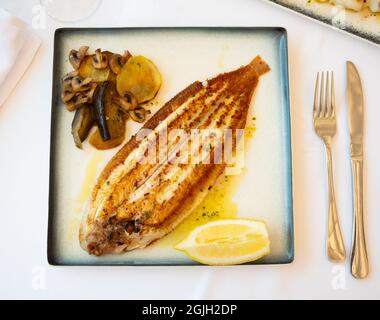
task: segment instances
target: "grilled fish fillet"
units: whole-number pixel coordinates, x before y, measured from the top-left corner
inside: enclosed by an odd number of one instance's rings
[[[125,144],[106,166],[98,179],[91,196],[88,211],[82,222],[79,234],[80,243],[83,249],[94,255],[101,255],[107,253],[119,253],[145,247],[154,241],[163,237],[170,232],[188,216],[202,200],[226,167],[226,162],[206,161],[200,156],[201,161],[189,161],[190,157],[202,154],[199,149],[205,146],[189,133],[190,138],[184,140],[179,137],[167,140],[166,144],[157,141],[165,129],[168,136],[178,128],[190,133],[197,129],[244,129],[251,98],[261,75],[269,71],[269,66],[258,56],[249,64],[231,72],[221,74],[203,84],[197,81],[186,88],[168,102],[148,121],[140,131]],[[225,140],[210,139],[208,151],[211,160],[225,148]],[[156,161],[162,151],[165,144],[166,152],[163,161]],[[177,156],[185,146],[189,146],[184,156]],[[236,146],[236,135],[232,134],[232,144]]]

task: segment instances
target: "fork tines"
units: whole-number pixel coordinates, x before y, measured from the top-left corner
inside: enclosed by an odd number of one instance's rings
[[[320,74],[318,71],[317,76],[315,90],[313,114],[314,118],[324,118],[335,117],[335,104],[334,81],[334,73],[327,71],[326,74],[326,82],[325,79],[325,72],[321,72],[321,80],[319,80]],[[329,85],[331,81],[331,86]]]

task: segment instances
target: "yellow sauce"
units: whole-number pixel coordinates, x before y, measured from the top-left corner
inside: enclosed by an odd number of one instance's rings
[[[82,208],[78,207],[76,207],[75,206],[74,211],[76,214],[80,214],[82,212]]]
[[[82,183],[80,191],[76,198],[76,202],[78,206],[74,210],[74,212],[79,213],[81,213],[83,204],[88,200],[91,193],[91,191],[96,181],[97,176],[97,172],[99,165],[102,161],[104,159],[104,155],[101,153],[96,153],[90,160],[87,166],[84,179]]]
[[[168,235],[155,243],[154,246],[171,246],[176,244],[182,240],[196,227],[204,224],[208,222],[220,219],[236,218],[237,214],[237,207],[233,200],[237,185],[237,181],[240,176],[222,176],[218,181],[218,183],[208,192],[206,196],[197,208],[193,211],[191,215],[184,220],[177,228]]]
[[[90,160],[87,165],[84,178],[79,192],[75,199],[73,211],[75,214],[69,219],[68,224],[67,240],[72,242],[77,241],[78,237],[78,232],[82,217],[83,209],[85,204],[88,200],[90,196],[91,192],[96,180],[98,174],[98,170],[101,169],[100,165],[104,158],[104,154],[100,153],[96,153]]]
[[[250,125],[246,126],[244,133],[245,134],[245,138],[251,139],[252,138],[253,138],[255,131],[256,133],[256,129],[255,125]]]

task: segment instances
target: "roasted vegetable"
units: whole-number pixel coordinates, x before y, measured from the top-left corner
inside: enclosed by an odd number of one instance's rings
[[[73,77],[71,82],[71,86],[74,91],[75,92],[82,91],[86,91],[90,89],[90,84],[92,81],[92,79],[91,78],[87,78],[83,79],[81,77],[77,76],[76,76],[74,77]]]
[[[79,68],[79,76],[83,79],[87,78],[91,78],[93,82],[103,82],[107,80],[110,80],[113,76],[111,71],[109,67],[108,67],[101,69],[97,69],[93,66],[92,59],[93,55],[89,55],[84,58]]]
[[[127,111],[135,109],[138,105],[138,104],[137,100],[133,94],[129,92],[125,92],[123,96],[122,97],[118,95],[113,100],[114,104],[115,103],[122,108],[123,108],[124,111]]]
[[[81,63],[87,52],[89,48],[88,46],[81,46],[78,51],[73,49],[73,50],[70,51],[69,56],[69,60],[72,66],[75,70],[79,69]]]
[[[91,102],[91,97],[88,96],[81,92],[76,92],[78,93],[75,93],[71,100],[66,103],[66,107],[69,112],[73,111],[81,107],[86,104],[87,104]]]
[[[101,150],[116,147],[124,141],[126,128],[126,122],[128,118],[140,123],[146,120],[147,111],[139,105],[154,98],[161,85],[161,76],[156,66],[148,59],[142,56],[133,57],[127,49],[123,55],[99,49],[95,50],[95,54],[87,54],[89,47],[83,46],[76,50],[71,50],[69,54],[69,61],[75,70],[63,76],[61,98],[69,111],[76,111],[72,124],[72,134],[77,147],[82,149],[82,143],[87,137],[92,127],[96,124],[97,128],[89,139],[91,144],[96,148]]]
[[[82,92],[84,95],[88,97],[89,101],[89,103],[92,103],[93,101],[94,96],[96,88],[97,88],[98,84],[94,83],[90,83],[89,86],[89,87],[86,91]]]
[[[147,102],[155,97],[161,85],[161,75],[154,63],[145,57],[140,55],[131,57],[122,68],[116,79],[117,86],[117,90],[120,96],[123,96],[125,92],[132,92],[139,103]]]
[[[91,136],[89,140],[90,144],[99,150],[105,150],[110,149],[116,147],[121,144],[124,140],[125,136],[122,136],[112,139],[105,141],[103,141],[100,135],[99,130],[96,130]]]
[[[111,139],[106,120],[106,101],[105,97],[107,90],[107,88],[110,83],[111,82],[107,81],[98,86],[94,94],[93,105],[95,117],[99,131],[101,136],[104,141]]]
[[[91,129],[95,123],[95,119],[91,105],[85,105],[78,109],[77,108],[74,118],[72,122],[72,133],[75,144],[78,148],[82,149],[82,143],[87,137]]]
[[[119,54],[116,54],[106,51],[109,57],[109,66],[114,74],[118,75],[119,73],[120,75],[121,70],[124,65],[132,56],[128,50],[126,50],[123,55],[123,56]]]
[[[64,103],[67,103],[74,97],[75,93],[71,90],[73,89],[68,88],[67,89],[63,89],[65,90],[61,93],[61,98]]]
[[[78,76],[78,71],[72,71],[64,76],[62,80],[64,90],[70,88],[68,89],[72,89],[71,85],[72,83],[72,79],[77,76]]]
[[[146,112],[144,108],[140,107],[137,108],[133,110],[128,111],[129,115],[131,118],[133,120],[140,123],[144,122],[146,117]]]
[[[82,89],[87,91],[82,91],[74,92],[72,88],[68,88],[64,91],[63,92],[61,96],[62,100],[66,103],[66,107],[69,111],[73,111],[77,109],[86,104],[92,103],[93,101],[94,92],[95,92],[97,85],[96,83],[91,83],[89,84],[88,84],[84,87]]]
[[[110,59],[109,63],[109,67],[110,67],[113,73],[118,74],[121,72],[122,65],[122,61],[123,57],[119,54],[113,54]]]
[[[98,149],[105,149],[112,148],[120,144],[124,139],[126,129],[125,124],[127,117],[123,110],[114,102],[115,98],[117,95],[115,84],[112,82],[108,81],[103,95],[103,102],[105,114],[107,128],[110,135],[110,139],[106,140],[102,139],[101,131],[96,131],[90,138],[90,143]]]
[[[125,50],[123,55],[122,58],[122,65],[124,65],[132,56],[132,54],[127,50]]]
[[[95,52],[95,55],[92,56],[92,63],[94,68],[97,69],[103,69],[107,67],[108,67],[108,55],[101,51],[101,49],[97,49]]]
[[[107,125],[112,139],[120,137],[125,135],[125,125],[126,117],[124,113],[117,104],[114,103],[114,99],[117,95],[115,84],[114,82],[109,82],[104,96],[105,110],[106,117],[107,121]]]

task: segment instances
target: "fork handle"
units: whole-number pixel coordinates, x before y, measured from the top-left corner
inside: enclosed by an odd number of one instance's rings
[[[351,272],[354,277],[359,279],[364,278],[368,275],[369,270],[367,253],[366,246],[364,225],[363,212],[363,159],[352,159],[353,186],[354,196],[354,219],[353,242],[351,261]]]
[[[326,143],[326,151],[328,170],[328,225],[327,250],[327,255],[330,260],[336,262],[340,262],[345,260],[346,254],[338,217],[335,198],[333,179],[333,171],[332,162],[331,147],[329,143]]]

